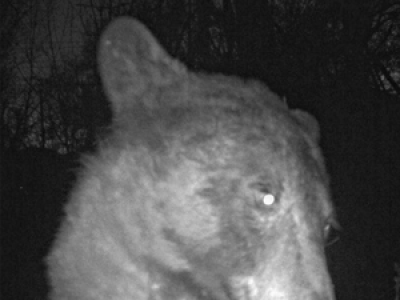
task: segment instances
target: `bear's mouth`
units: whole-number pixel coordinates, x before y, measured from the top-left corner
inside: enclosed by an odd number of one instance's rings
[[[201,269],[180,271],[172,271],[155,262],[151,263],[147,262],[148,268],[150,270],[149,277],[149,285],[148,287],[149,299],[185,299],[208,300],[232,300],[247,299],[245,298],[237,298],[242,293],[235,293],[233,288],[230,283],[225,282],[221,277],[211,273],[200,270]]]

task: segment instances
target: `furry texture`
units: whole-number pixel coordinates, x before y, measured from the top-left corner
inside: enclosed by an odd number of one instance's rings
[[[317,142],[319,134],[318,125],[312,116],[300,111],[292,112],[262,84],[218,75],[212,76],[192,73],[166,53],[143,25],[132,19],[123,18],[112,23],[102,36],[99,47],[99,65],[104,87],[112,104],[114,117],[112,134],[100,144],[98,154],[86,160],[86,167],[66,209],[66,216],[48,259],[49,275],[52,286],[51,299],[154,299],[158,300],[193,299],[334,299],[324,257],[323,234],[333,215],[328,192],[328,180]]]

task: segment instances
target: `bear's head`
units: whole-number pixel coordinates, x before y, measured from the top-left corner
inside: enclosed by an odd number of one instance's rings
[[[334,299],[332,285],[327,269],[324,252],[324,237],[335,215],[329,198],[328,178],[317,142],[319,134],[318,125],[313,117],[302,111],[292,111],[263,84],[219,75],[195,74],[168,55],[144,26],[135,20],[122,18],[110,25],[103,35],[99,47],[99,67],[105,90],[112,105],[114,117],[111,135],[101,143],[98,154],[87,163],[86,170],[67,210],[68,217],[50,260],[51,271],[55,288],[67,282],[77,298],[90,294],[102,299],[219,299],[267,300],[280,299]],[[77,269],[80,275],[72,275]]]

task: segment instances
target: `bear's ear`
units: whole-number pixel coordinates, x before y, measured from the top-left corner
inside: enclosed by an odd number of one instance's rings
[[[186,71],[184,66],[170,57],[144,25],[134,19],[123,17],[112,22],[107,28],[101,37],[98,49],[98,62],[100,73],[105,90],[112,104],[113,109],[116,114],[123,112],[128,107],[138,105],[143,108],[150,109],[158,105],[154,96],[159,88],[176,82]]]
[[[304,130],[314,141],[319,142],[320,136],[320,130],[318,122],[313,116],[306,112],[301,110],[296,109],[291,111],[292,114],[296,120],[299,124]]]

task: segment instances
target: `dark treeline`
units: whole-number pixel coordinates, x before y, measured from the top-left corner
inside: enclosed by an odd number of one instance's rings
[[[156,35],[170,53],[184,62],[193,70],[231,74],[264,81],[274,91],[286,99],[291,106],[302,106],[318,114],[339,114],[370,113],[377,114],[392,104],[400,93],[399,80],[400,26],[399,22],[400,6],[396,1],[241,1],[207,1],[184,0],[180,1],[102,1],[78,4],[81,38],[76,37],[83,46],[79,52],[62,59],[48,56],[46,72],[25,71],[10,62],[17,54],[12,42],[18,35],[18,28],[28,27],[20,21],[31,12],[23,1],[9,1],[8,9],[3,10],[2,26],[1,60],[2,148],[22,149],[31,146],[54,149],[62,153],[92,149],[98,129],[104,127],[110,122],[110,114],[100,88],[96,67],[96,42],[103,27],[119,15],[135,16],[144,22]],[[22,77],[24,88],[15,88],[12,79],[21,82]],[[42,67],[36,63],[31,69]],[[38,47],[33,41],[31,47]]]
[[[7,289],[1,288],[2,299],[36,299],[46,293],[41,259],[56,226],[47,217],[60,215],[59,206],[64,201],[69,185],[64,181],[72,181],[71,169],[76,169],[75,154],[95,150],[97,138],[105,133],[112,117],[97,74],[96,43],[103,28],[113,19],[121,15],[136,17],[149,27],[169,53],[185,63],[191,70],[220,73],[263,81],[290,106],[303,108],[315,114],[321,124],[322,144],[332,178],[333,197],[342,229],[327,250],[338,299],[395,299],[394,278],[394,262],[400,263],[399,216],[395,216],[399,201],[398,181],[400,171],[400,2],[393,0],[323,0],[270,0],[239,0],[113,1],[109,0],[75,1],[70,24],[75,23],[71,38],[76,44],[73,48],[57,52],[57,35],[62,27],[60,19],[53,29],[47,26],[51,18],[62,19],[54,3],[51,10],[43,8],[52,1],[7,0],[0,6],[0,31],[1,167],[2,171],[1,188],[2,256],[17,253],[22,258],[2,266],[2,284],[7,272],[18,270],[6,283]],[[38,254],[27,256],[25,251],[13,251],[26,244],[25,231],[44,219],[43,226],[52,226],[46,234],[46,242],[39,244]],[[52,208],[47,210],[44,198]],[[32,210],[26,208],[28,204],[36,208]],[[19,215],[22,222],[14,222]],[[9,228],[6,235],[3,228]]]

